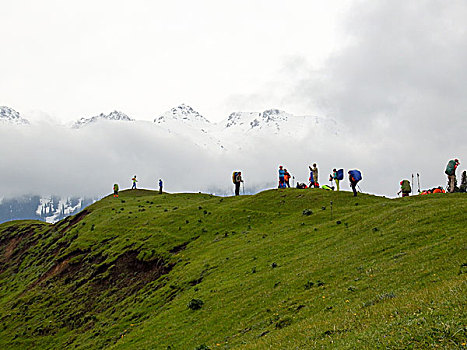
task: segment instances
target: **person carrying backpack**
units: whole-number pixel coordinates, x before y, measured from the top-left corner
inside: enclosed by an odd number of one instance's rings
[[[138,182],[136,178],[136,174],[132,179],[132,188],[130,189],[136,189],[137,187],[136,188],[136,183]]]
[[[316,188],[319,188],[318,174],[318,170],[317,165],[315,162],[313,165],[313,169],[310,165],[309,168],[312,173],[313,182],[313,186]]]
[[[357,196],[357,192],[356,187],[358,183],[362,178],[361,173],[359,170],[350,170],[349,172],[348,170],[350,185],[353,191],[354,196]]]
[[[410,195],[411,191],[411,188],[409,180],[403,180],[400,182],[401,190],[396,194],[398,194],[402,193],[402,197],[406,197]]]
[[[162,180],[160,178],[159,180],[159,194],[162,194],[163,184]]]
[[[333,172],[330,176],[330,181],[334,180],[336,184],[336,189],[338,192],[340,188],[339,185],[340,181],[343,180],[343,169],[336,170],[334,167]]]
[[[119,187],[118,184],[114,184],[113,188],[114,192],[114,198],[118,198]]]
[[[289,172],[288,173],[287,169],[284,169],[284,180],[285,184],[284,188],[286,186],[290,188],[289,179],[290,181],[291,176]]]
[[[284,171],[283,166],[279,166],[279,172],[278,170],[279,176],[279,184],[278,188],[285,188],[285,169]]]
[[[457,168],[460,163],[458,159],[454,159],[449,161],[446,167],[445,174],[448,176],[449,192],[452,193],[454,192],[456,183],[456,177],[455,172]]]
[[[235,196],[241,195],[240,194],[240,186],[242,181],[243,183],[242,175],[241,177],[241,172],[234,172],[233,175],[233,181],[235,185]]]

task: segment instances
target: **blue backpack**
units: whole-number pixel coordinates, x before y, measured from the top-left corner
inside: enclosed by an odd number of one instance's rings
[[[351,176],[352,176],[355,181],[356,182],[360,181],[362,178],[361,172],[358,170],[350,170],[349,172]]]
[[[343,180],[344,176],[344,171],[343,169],[339,169],[338,171],[337,169],[336,175],[336,179],[339,180]]]

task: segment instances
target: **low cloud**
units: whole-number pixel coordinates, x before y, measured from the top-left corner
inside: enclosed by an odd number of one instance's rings
[[[250,134],[247,138],[240,133],[237,139],[229,139],[231,144],[224,148],[209,146],[205,147],[199,146],[187,136],[170,133],[150,122],[113,122],[103,121],[77,129],[45,123],[37,123],[26,126],[4,125],[0,128],[0,147],[7,151],[2,156],[2,170],[0,174],[0,189],[2,197],[13,197],[26,194],[55,195],[101,196],[110,192],[114,183],[119,183],[121,188],[130,188],[132,176],[136,174],[141,188],[157,188],[158,179],[162,178],[168,191],[207,192],[221,194],[231,194],[233,189],[231,178],[232,170],[242,170],[245,181],[245,191],[249,193],[277,186],[277,167],[282,164],[290,170],[296,181],[308,182],[308,165],[316,161],[321,169],[321,182],[326,183],[331,169],[338,165],[352,167],[356,165],[357,154],[351,149],[346,150],[344,146],[347,138],[344,133],[336,135],[335,130],[327,129],[324,124],[304,131],[300,134],[285,136],[281,134]],[[330,158],[329,154],[340,154]],[[327,147],[315,147],[321,144]]]

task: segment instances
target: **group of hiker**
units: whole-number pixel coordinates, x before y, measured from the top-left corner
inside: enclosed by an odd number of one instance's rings
[[[279,166],[279,184],[278,188],[284,188],[289,187],[290,189],[290,182],[289,182],[291,177],[290,173],[286,169],[281,166]]]
[[[331,182],[331,186],[325,184],[325,185],[320,186],[319,181],[318,172],[318,168],[316,163],[314,163],[313,166],[309,166],[310,173],[309,177],[309,181],[308,186],[304,183],[297,182],[297,188],[301,189],[310,188],[321,188],[327,190],[332,190],[336,189],[338,192],[340,189],[340,182],[344,177],[344,169],[338,169],[334,168],[329,176],[329,181]],[[352,189],[355,197],[357,195],[357,191],[358,183],[362,178],[361,172],[356,169],[348,171],[350,185]],[[281,188],[281,171],[282,165],[279,168],[279,188]],[[332,186],[332,182],[334,182],[336,186]]]
[[[308,184],[297,182],[296,188],[300,189],[313,188],[321,188],[327,190],[340,190],[340,183],[344,178],[344,169],[338,169],[334,168],[329,176],[330,185],[324,185],[320,186],[319,181],[317,164],[313,162],[313,166],[308,166],[310,171]],[[462,174],[461,186],[457,187],[456,170],[460,163],[458,159],[453,159],[448,162],[445,172],[448,177],[448,182],[447,191],[451,193],[454,192],[467,192],[467,173],[465,170]],[[354,169],[347,172],[350,185],[354,196],[357,196],[358,183],[362,180],[362,174],[360,170]],[[290,188],[290,179],[296,179],[290,174],[286,168],[280,165],[278,171],[279,183],[277,188]],[[409,180],[404,180],[400,181],[400,191],[396,194],[402,194],[402,197],[408,197],[412,191],[414,177],[412,174],[412,187]],[[243,181],[240,171],[234,171],[232,177],[235,187],[235,195],[240,195],[240,186]],[[428,190],[421,191],[420,188],[419,174],[417,174],[418,187],[418,192],[422,195],[433,193],[443,193],[447,192],[441,186]],[[334,181],[335,186],[331,186]]]
[[[340,190],[340,183],[344,178],[344,169],[338,169],[334,168],[329,176],[330,186],[324,184],[320,187],[318,175],[318,168],[316,163],[313,163],[313,166],[308,166],[310,171],[308,184],[297,182],[296,188],[300,189],[313,188],[321,188],[327,190]],[[447,192],[452,193],[455,192],[467,192],[467,172],[463,171],[461,179],[461,185],[457,187],[456,171],[460,163],[458,159],[452,159],[447,164],[445,172],[448,178]],[[279,180],[278,188],[290,188],[290,179],[296,179],[290,174],[287,169],[280,165],[278,170]],[[354,169],[347,172],[350,185],[354,196],[357,196],[357,190],[358,184],[362,179],[361,171]],[[400,191],[396,194],[402,194],[402,198],[411,195],[414,180],[414,176],[412,173],[412,187],[409,180],[405,179],[400,182]],[[240,188],[243,181],[241,171],[234,171],[232,175],[232,180],[235,187],[235,196],[240,195]],[[419,175],[417,172],[418,193],[424,195],[434,193],[444,193],[446,192],[441,186],[426,190],[420,191],[420,184]],[[119,184],[114,184],[113,188],[114,192],[114,197],[118,199],[119,188]],[[137,179],[136,175],[131,179],[132,183],[131,189],[137,189]],[[163,183],[161,178],[158,182],[159,188],[159,194],[163,194]],[[335,186],[331,186],[334,181]]]
[[[448,162],[446,167],[445,172],[448,178],[448,182],[446,190],[441,186],[435,187],[431,189],[421,190],[420,187],[419,175],[417,172],[418,194],[423,195],[438,193],[443,193],[450,192],[448,193],[459,192],[467,192],[467,175],[465,170],[462,174],[461,180],[461,184],[458,188],[457,183],[456,174],[456,170],[460,163],[458,159],[453,159]],[[405,179],[400,182],[400,191],[396,194],[402,194],[402,197],[407,197],[412,193],[413,181],[413,174],[412,177],[412,187],[409,180]]]
[[[118,198],[119,189],[119,185],[115,183],[113,186],[114,195],[114,198]],[[138,181],[136,175],[134,175],[134,177],[130,180],[132,181],[132,185],[131,189],[137,189],[137,183]],[[162,179],[159,179],[158,183],[159,187],[159,194],[162,194],[163,192],[163,183]]]

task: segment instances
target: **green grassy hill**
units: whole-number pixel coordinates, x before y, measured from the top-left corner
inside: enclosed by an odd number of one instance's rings
[[[78,214],[53,225],[35,221],[16,221],[0,225],[0,349],[301,349],[324,348],[350,349],[467,348],[467,236],[466,222],[467,196],[461,194],[420,196],[393,200],[364,194],[354,198],[351,193],[288,189],[266,191],[253,196],[222,198],[204,194],[163,194],[142,190],[122,192],[120,198],[107,197]]]

